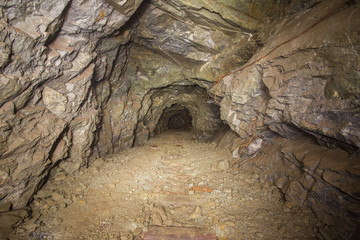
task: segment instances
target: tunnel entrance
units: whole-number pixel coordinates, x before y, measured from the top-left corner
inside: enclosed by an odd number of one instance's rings
[[[190,131],[192,128],[192,117],[190,113],[186,107],[180,104],[173,104],[172,106],[165,109],[162,114],[156,127],[155,133],[158,134],[165,131],[170,130],[186,131]]]

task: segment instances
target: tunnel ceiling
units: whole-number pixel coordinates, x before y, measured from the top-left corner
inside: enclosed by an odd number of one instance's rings
[[[359,153],[360,141],[359,85],[360,59],[360,7],[351,1],[329,0],[288,1],[176,0],[171,1],[109,0],[10,0],[0,2],[0,179],[0,203],[12,202],[14,208],[24,207],[49,176],[61,171],[71,174],[86,166],[97,157],[108,155],[136,145],[141,145],[154,134],[164,110],[175,104],[185,106],[192,118],[192,128],[198,139],[209,140],[224,122],[242,139],[248,139],[252,125],[260,144],[275,133],[288,138],[306,132],[328,147],[341,147],[356,157]]]
[[[135,28],[132,35],[132,42],[134,46],[131,50],[130,57],[134,55],[136,68],[148,77],[152,77],[150,83],[155,85],[159,81],[165,81],[180,82],[189,81],[208,88],[219,76],[229,72],[230,70],[247,62],[262,42],[258,34],[264,23],[269,22],[274,11],[282,5],[270,1],[263,1],[259,3],[243,1],[144,1],[133,18]]]

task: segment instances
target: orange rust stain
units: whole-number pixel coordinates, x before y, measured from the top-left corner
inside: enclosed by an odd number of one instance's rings
[[[196,192],[206,192],[210,193],[214,191],[214,188],[204,187],[196,186],[192,186],[190,190]]]
[[[101,10],[101,11],[98,16],[95,20],[95,22],[97,22],[104,18],[106,16],[106,12],[105,14],[104,10]]]

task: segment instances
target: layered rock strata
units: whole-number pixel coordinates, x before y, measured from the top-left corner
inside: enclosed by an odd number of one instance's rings
[[[351,182],[358,182],[358,173],[344,169],[337,171],[338,167],[350,161],[356,170],[359,161],[352,162],[350,156],[359,157],[360,130],[359,95],[360,9],[357,1],[293,1],[289,3],[267,0],[260,3],[249,1],[180,0],[168,1],[115,0],[11,1],[1,2],[0,22],[0,204],[6,211],[25,207],[45,181],[59,171],[74,174],[89,163],[95,157],[108,155],[136,145],[141,145],[150,137],[164,128],[161,116],[177,105],[189,112],[192,119],[192,129],[199,140],[209,140],[224,122],[234,131],[228,135],[234,157],[255,156],[265,145],[274,142],[274,132],[288,140],[306,133],[316,138],[316,143],[335,150],[341,148],[347,152],[336,164],[324,157],[321,170],[340,173]],[[331,180],[330,193],[358,203],[357,195],[344,190]],[[332,205],[323,200],[323,187],[309,189],[323,208]],[[315,212],[331,226],[333,219],[344,219],[335,214],[330,222],[321,211]],[[316,173],[319,184],[335,177]],[[307,202],[315,209],[316,203],[307,198],[299,204]],[[296,166],[302,171],[301,163]],[[346,204],[347,200],[335,206]],[[240,66],[248,66],[240,71]],[[302,156],[295,161],[303,161]]]

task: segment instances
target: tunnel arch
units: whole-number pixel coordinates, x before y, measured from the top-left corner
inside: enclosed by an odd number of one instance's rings
[[[141,116],[139,118],[136,128],[134,145],[141,146],[151,137],[167,129],[168,120],[175,114],[165,113],[174,111],[183,114],[187,113],[191,120],[191,126],[189,125],[190,121],[186,125],[186,127],[191,129],[195,136],[195,138],[201,141],[207,141],[216,133],[223,124],[222,120],[220,118],[220,110],[219,106],[208,100],[207,90],[197,85],[177,85],[164,88],[154,89],[148,92],[144,98],[142,108],[140,111]],[[167,117],[161,120],[164,113]]]
[[[155,133],[156,134],[158,134],[167,130],[177,130],[190,131],[192,128],[192,116],[188,109],[182,104],[176,103],[172,105],[172,106],[165,109],[164,110],[156,126]]]

